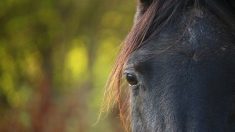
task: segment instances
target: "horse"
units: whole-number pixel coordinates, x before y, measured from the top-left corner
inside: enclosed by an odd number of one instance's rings
[[[120,116],[128,131],[137,132],[235,132],[235,30],[235,2],[232,0],[138,0],[136,13],[133,26],[126,38],[123,42],[107,84],[107,88],[105,95],[108,106],[115,104],[119,105]]]

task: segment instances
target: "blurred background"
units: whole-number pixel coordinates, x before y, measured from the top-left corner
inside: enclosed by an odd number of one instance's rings
[[[135,10],[135,0],[1,0],[0,3],[0,132],[123,132],[119,122],[118,111],[113,109],[107,117],[102,117],[98,124],[94,125],[98,117],[103,96],[105,83],[114,61],[115,56],[118,51],[119,45],[129,31],[132,24]]]

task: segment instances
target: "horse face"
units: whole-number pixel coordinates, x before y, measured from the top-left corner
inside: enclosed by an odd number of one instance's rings
[[[124,74],[128,83],[130,84],[131,98],[131,113],[132,131],[137,132],[182,132],[186,131],[201,132],[217,132],[234,131],[234,117],[235,77],[235,42],[229,30],[224,26],[223,21],[220,20],[206,9],[192,9],[187,12],[178,15],[176,19],[162,29],[161,32],[142,43],[146,43],[140,48],[132,53],[125,66]]]

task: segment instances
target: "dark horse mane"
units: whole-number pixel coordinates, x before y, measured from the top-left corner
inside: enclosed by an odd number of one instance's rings
[[[144,45],[143,42],[149,40],[154,35],[158,34],[164,26],[171,22],[175,17],[177,15],[181,12],[188,9],[189,7],[194,8],[199,8],[203,7],[210,11],[221,20],[223,21],[231,27],[234,28],[234,22],[235,2],[232,0],[148,0],[147,5],[140,5],[143,0],[139,0],[139,5],[136,16],[136,20],[131,30],[121,46],[121,49],[115,63],[106,86],[105,97],[103,111],[107,111],[111,107],[117,104],[120,113],[120,117],[123,122],[124,126],[128,126],[129,122],[129,98],[127,89],[122,89],[121,86],[123,69],[126,62],[130,54]],[[126,127],[127,131],[130,128]]]

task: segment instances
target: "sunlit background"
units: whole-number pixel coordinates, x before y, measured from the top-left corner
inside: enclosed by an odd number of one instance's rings
[[[131,27],[135,10],[135,0],[1,0],[0,3],[0,132],[122,132],[119,121],[117,110],[113,109],[107,117],[102,117],[98,124],[95,123],[98,117],[104,90],[104,86],[118,50],[120,44]]]

